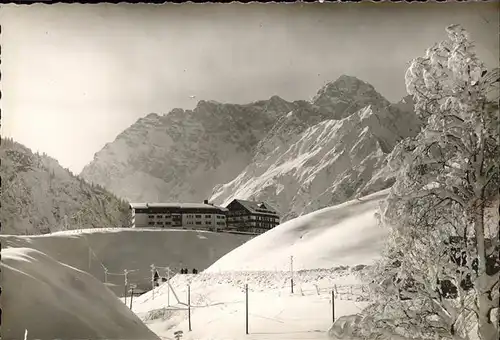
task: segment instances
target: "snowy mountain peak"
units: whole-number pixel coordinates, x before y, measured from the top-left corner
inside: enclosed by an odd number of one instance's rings
[[[383,167],[385,159],[400,139],[417,132],[415,114],[390,105],[385,107],[376,101],[368,101],[367,105],[341,119],[324,119],[330,115],[320,112],[314,104],[301,101],[294,111],[279,119],[264,139],[258,144],[255,157],[246,169],[229,183],[215,187],[211,200],[218,204],[228,204],[233,198],[258,200],[268,202],[277,208],[287,220],[318,209],[340,203],[353,198],[362,192],[372,192],[383,189],[392,183],[390,176],[381,177],[376,181],[371,181],[372,177]],[[354,103],[351,107],[355,107],[359,103]]]
[[[157,113],[153,113],[155,112],[149,114],[144,118],[155,119],[156,119],[160,117],[161,116]]]
[[[274,95],[269,98],[268,103],[272,105],[281,105],[290,104],[287,101],[280,97],[276,95]]]
[[[219,105],[223,104],[214,100],[200,100],[197,104],[195,111],[197,110],[211,108],[218,105]]]
[[[382,107],[391,105],[381,94],[377,92],[373,86],[355,77],[346,75],[342,75],[336,80],[327,84],[321,88],[311,102],[323,112],[331,115],[333,119],[341,119],[358,110],[369,105],[373,105],[377,107]]]
[[[369,84],[355,77],[344,75],[320,89],[313,102],[302,100],[289,102],[277,96],[243,105],[201,100],[194,110],[175,110],[164,116],[140,120],[122,133],[117,140],[99,152],[99,156],[81,172],[84,178],[103,185],[121,196],[133,201],[174,201],[199,202],[207,198],[218,204],[227,203],[234,198],[262,201],[274,207],[287,219],[350,199],[362,192],[384,189],[391,183],[391,173],[385,173],[372,180],[385,165],[386,156],[402,138],[416,134],[419,128],[411,102],[390,103]]]
[[[372,85],[354,76],[346,75],[342,75],[334,81],[329,83],[324,86],[328,88],[334,87],[341,90],[345,90],[345,91],[349,92],[353,89],[356,88],[363,86],[369,88],[374,89]]]

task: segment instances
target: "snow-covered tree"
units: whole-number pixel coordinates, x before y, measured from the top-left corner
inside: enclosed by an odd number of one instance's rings
[[[500,158],[499,135],[498,83],[500,74],[498,69],[488,71],[477,56],[466,31],[458,25],[447,27],[448,39],[428,49],[425,56],[414,59],[406,74],[407,91],[414,97],[416,112],[424,122],[421,132],[414,138],[403,141],[392,153],[390,161],[397,170],[397,179],[381,210],[380,221],[391,230],[386,254],[376,273],[383,283],[378,290],[383,300],[370,312],[379,313],[378,321],[386,326],[390,323],[386,317],[389,313],[398,318],[397,324],[404,334],[422,338],[468,338],[472,327],[477,327],[480,340],[498,339],[498,315],[492,315],[498,308],[499,271],[498,244],[499,162]]]

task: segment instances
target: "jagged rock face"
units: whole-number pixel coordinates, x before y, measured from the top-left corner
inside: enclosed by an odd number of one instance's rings
[[[346,117],[358,110],[370,105],[378,109],[385,107],[391,104],[384,97],[377,92],[373,86],[354,77],[343,75],[334,82],[327,84],[319,91],[312,101],[318,107],[320,111],[327,113],[331,116],[331,119],[341,119]]]
[[[44,155],[33,154],[31,150],[11,140],[3,139],[0,148],[2,187],[1,195],[2,207],[0,211],[0,218],[2,222],[2,234],[39,234],[68,229],[103,227],[119,227],[128,226],[130,222],[128,204],[103,188],[96,186],[92,186],[60,166],[56,160]]]
[[[340,120],[328,119],[309,127],[292,112],[277,123],[270,133],[259,145],[256,155],[250,165],[233,181],[215,188],[212,200],[220,204],[226,204],[235,198],[243,198],[267,201],[283,214],[285,220],[325,207],[344,202],[363,192],[369,193],[386,188],[393,183],[391,174],[372,183],[371,178],[385,166],[385,157],[394,147],[399,140],[418,131],[415,115],[401,104],[378,109],[368,106],[355,112]],[[411,130],[407,125],[414,126]]]
[[[271,204],[287,219],[351,199],[362,193],[370,193],[389,187],[393,182],[393,176],[386,163],[386,157],[400,139],[417,134],[420,125],[413,111],[413,103],[409,97],[396,104],[391,104],[370,85],[354,77],[342,76],[335,81],[324,86],[311,101],[286,102],[278,97],[246,105],[233,105],[202,101],[194,111],[174,110],[166,116],[150,115],[140,120],[97,154],[93,162],[81,172],[85,179],[102,184],[122,197],[138,201],[200,201],[208,197],[217,204],[228,204],[233,198],[263,200]]]
[[[277,97],[245,105],[222,104],[211,101],[200,101],[194,110],[186,110],[176,109],[163,116],[151,114],[137,122],[118,136],[114,142],[105,146],[83,170],[81,176],[94,183],[99,183],[119,195],[133,201],[169,201],[198,202],[209,197],[215,184],[226,182],[239,174],[252,159],[256,145],[267,133],[279,117],[291,110],[293,105]]]

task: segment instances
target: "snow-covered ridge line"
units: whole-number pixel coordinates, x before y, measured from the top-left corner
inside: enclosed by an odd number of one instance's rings
[[[8,181],[7,185],[2,188],[2,230],[4,234],[19,235],[44,234],[61,230],[76,228],[89,228],[93,226],[111,227],[116,226],[128,226],[130,222],[130,212],[126,202],[110,192],[99,186],[93,186],[63,167],[55,159],[33,152],[28,148],[10,139],[3,139],[0,148],[0,157],[2,161],[2,177]]]
[[[125,232],[160,232],[164,231],[185,232],[208,233],[213,233],[205,230],[199,230],[191,229],[193,230],[184,229],[164,228],[160,229],[156,228],[89,228],[87,229],[77,229],[60,231],[52,233],[41,235],[20,235],[18,236],[35,237],[46,237],[62,235],[76,235],[96,233],[102,233]]]
[[[380,255],[386,235],[386,229],[379,227],[375,214],[381,201],[388,195],[390,189],[386,189],[367,196],[313,212],[286,222],[263,234],[248,241],[223,257],[205,271],[210,272],[266,270],[289,270],[292,260],[294,270],[328,268],[343,266],[356,266],[360,264],[371,265]]]

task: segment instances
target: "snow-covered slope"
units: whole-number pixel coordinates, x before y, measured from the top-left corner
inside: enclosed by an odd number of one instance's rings
[[[1,250],[2,292],[1,296],[2,320],[2,340],[16,340],[23,339],[27,330],[27,339],[51,340],[56,339],[66,340],[85,339],[134,339],[152,340],[159,338],[144,325],[139,318],[117,299],[115,295],[91,275],[61,263],[41,252],[30,248],[10,248]]]
[[[280,116],[291,110],[291,104],[277,97],[273,97],[267,100],[244,105],[223,104],[212,101],[200,101],[194,110],[175,109],[163,116],[151,114],[141,119],[120,134],[114,142],[108,144],[96,154],[93,161],[83,169],[81,175],[90,182],[98,183],[119,195],[133,201],[170,201],[199,202],[209,197],[215,184],[224,183],[238,175],[250,161],[253,155],[253,150],[258,141],[264,137],[269,129]]]
[[[9,139],[2,139],[0,149],[0,157],[2,161],[0,172],[2,180],[0,219],[2,223],[2,232],[6,234],[41,234],[64,229],[106,227],[121,227],[130,224],[128,204],[100,186],[92,186],[59,165],[57,161],[45,155],[34,154],[31,150]]]
[[[302,216],[287,222],[266,233],[256,237],[226,255],[199,275],[178,275],[171,280],[171,285],[164,284],[158,288],[139,297],[134,301],[133,310],[157,334],[164,337],[172,337],[175,331],[181,330],[185,333],[183,339],[218,340],[325,339],[332,324],[332,290],[335,295],[335,318],[357,313],[367,306],[370,298],[370,289],[361,280],[366,265],[373,263],[380,255],[385,233],[377,224],[374,216],[379,202],[387,196],[388,189],[362,198]],[[245,334],[245,284],[249,290],[249,335]],[[191,305],[191,329],[190,333],[187,305],[187,290],[189,284]],[[291,292],[291,256],[293,254],[293,266],[294,292]]]
[[[373,94],[373,89],[370,93],[371,103],[366,97],[353,102],[369,105],[347,115],[350,108],[357,110],[359,106],[353,104],[345,109],[342,105],[343,119],[327,119],[319,113],[314,115],[315,106],[304,103],[304,113],[300,110],[292,112],[278,121],[266,138],[259,143],[256,156],[240,175],[230,182],[215,189],[211,200],[218,204],[226,205],[235,198],[256,200],[268,202],[281,212],[285,220],[332,205],[341,203],[360,195],[384,189],[392,184],[391,174],[376,177],[379,171],[384,168],[386,156],[402,138],[416,133],[418,125],[411,109],[411,104],[400,103],[392,105]],[[320,98],[327,96],[323,90]],[[321,121],[311,126],[314,120]]]
[[[178,271],[182,268],[196,268],[201,271],[212,264],[221,257],[250,239],[250,236],[208,232],[201,232],[186,230],[159,230],[118,229],[103,229],[77,230],[37,236],[20,236],[0,235],[0,240],[3,248],[10,247],[27,247],[39,250],[59,261],[89,273],[105,283],[105,276],[104,267],[111,273],[121,274],[125,269],[134,271],[128,275],[130,283],[138,284],[138,288],[146,290],[151,286],[150,280],[151,276],[150,265],[154,264],[159,267],[171,267],[173,271]],[[107,279],[110,284],[109,288],[119,295],[123,295],[123,287],[124,277],[119,275],[109,275]],[[164,271],[160,270],[162,276]]]
[[[385,238],[385,230],[378,226],[375,214],[379,206],[379,202],[387,196],[389,190],[385,190],[335,206],[317,211],[294,219],[282,224],[242,245],[221,258],[205,271],[214,272],[233,270],[287,270],[290,265],[290,256],[293,256],[293,267],[298,270],[306,269],[329,268],[344,265],[370,264],[379,257]]]

